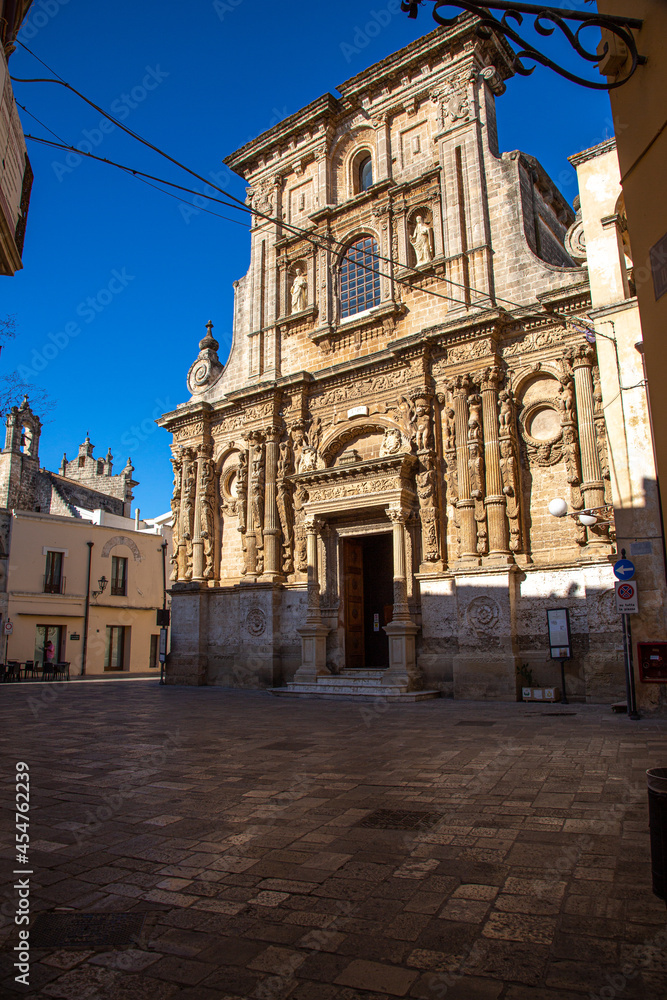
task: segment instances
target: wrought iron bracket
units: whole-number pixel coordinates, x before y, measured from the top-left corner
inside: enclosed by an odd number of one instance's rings
[[[642,19],[575,11],[541,5],[500,0],[494,3],[484,3],[477,0],[431,0],[434,4],[432,15],[438,25],[452,26],[459,15],[445,16],[439,12],[443,8],[458,8],[460,12],[468,12],[480,18],[476,30],[479,37],[489,39],[493,31],[519,46],[514,58],[514,69],[517,74],[527,76],[533,73],[535,66],[526,66],[524,60],[529,59],[549,68],[563,77],[582,86],[596,90],[610,90],[622,86],[631,78],[638,66],[646,63],[646,57],[638,53],[632,29],[640,29],[643,23]],[[581,33],[587,28],[599,28],[613,36],[625,47],[630,65],[621,78],[604,82],[592,81],[571,72],[551,59],[519,34],[518,30],[524,22],[524,14],[534,18],[533,29],[547,39],[559,29],[576,53],[584,60],[594,65],[601,63],[609,53],[609,40],[604,38],[601,48],[591,52],[581,40]],[[413,19],[418,16],[419,8],[427,0],[402,0],[401,10]],[[491,11],[504,12],[499,20]],[[568,22],[578,26],[573,29]]]

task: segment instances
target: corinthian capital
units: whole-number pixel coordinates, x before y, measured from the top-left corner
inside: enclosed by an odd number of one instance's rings
[[[392,523],[399,523],[405,525],[406,522],[409,516],[409,512],[403,508],[399,507],[390,507],[386,509],[386,513],[389,519]]]
[[[504,381],[505,375],[504,371],[499,366],[490,366],[484,370],[481,376],[481,391],[486,391],[493,390],[498,391]]]

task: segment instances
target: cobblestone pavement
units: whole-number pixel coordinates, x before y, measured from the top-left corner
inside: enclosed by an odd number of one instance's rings
[[[667,764],[667,721],[631,721],[604,708],[435,701],[402,706],[276,699],[264,693],[163,687],[152,682],[1,687],[3,822],[0,994],[83,1000],[281,1000],[382,1000],[399,996],[432,1000],[573,1000],[584,997],[654,1000],[667,996],[667,909],[651,894],[645,768]],[[15,951],[14,761],[29,763],[31,783],[31,902],[33,916],[43,911],[146,914],[143,931],[127,948],[33,949],[29,989],[14,983]]]

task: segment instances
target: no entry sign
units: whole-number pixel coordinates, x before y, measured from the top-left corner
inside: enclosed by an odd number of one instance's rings
[[[615,583],[616,607],[618,613],[625,614],[634,614],[638,613],[638,608],[637,585],[635,581],[620,581]]]

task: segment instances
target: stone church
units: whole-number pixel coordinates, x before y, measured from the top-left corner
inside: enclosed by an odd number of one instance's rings
[[[427,693],[514,700],[528,669],[544,685],[558,682],[558,664],[549,659],[546,609],[569,607],[574,657],[567,667],[569,693],[590,700],[609,700],[623,692],[620,621],[613,613],[610,527],[553,519],[547,510],[550,499],[563,496],[576,511],[610,502],[609,467],[596,352],[576,319],[591,306],[587,271],[571,257],[575,214],[538,162],[526,153],[499,151],[494,106],[512,72],[512,54],[503,39],[477,37],[474,17],[464,15],[452,26],[426,35],[319,98],[227,157],[225,163],[247,180],[252,217],[249,271],[236,282],[232,348],[224,364],[210,325],[187,377],[190,399],[158,421],[173,437],[174,494],[173,621],[169,682],[274,688],[289,693],[372,692],[413,701]]]

